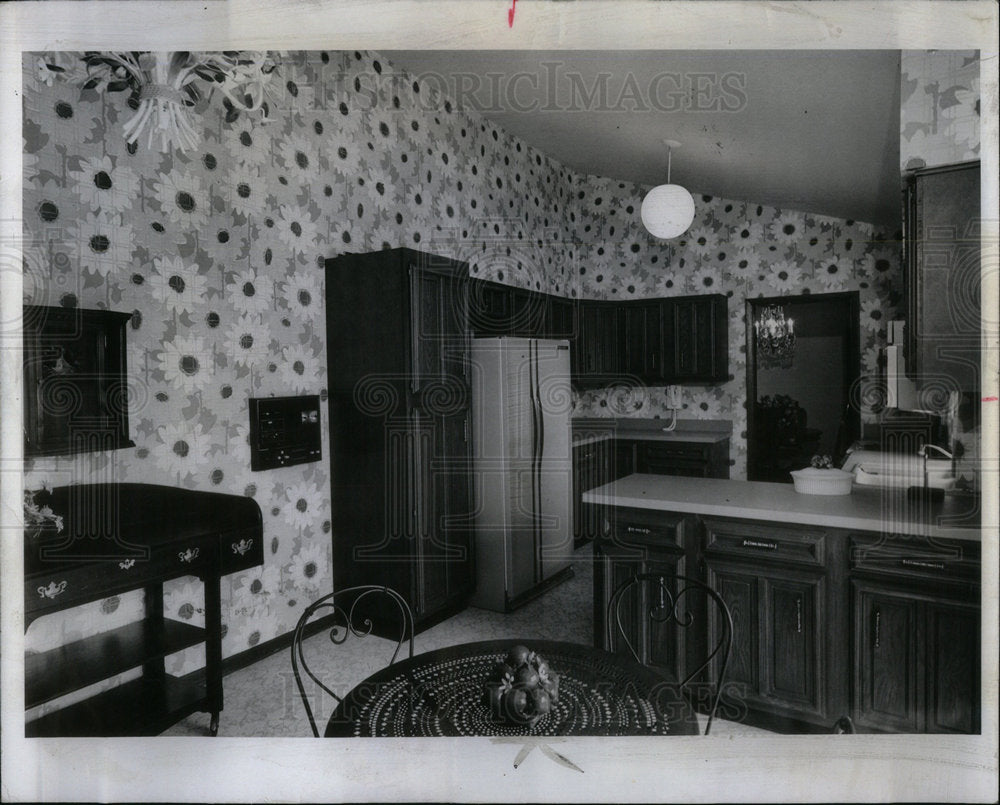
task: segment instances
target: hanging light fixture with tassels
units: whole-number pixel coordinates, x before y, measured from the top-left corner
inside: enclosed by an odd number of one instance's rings
[[[640,213],[643,224],[649,233],[661,239],[669,239],[677,237],[687,231],[693,221],[695,209],[692,195],[683,187],[670,183],[672,149],[680,147],[680,143],[674,140],[664,139],[664,143],[668,149],[667,183],[655,187],[648,192],[642,201]]]

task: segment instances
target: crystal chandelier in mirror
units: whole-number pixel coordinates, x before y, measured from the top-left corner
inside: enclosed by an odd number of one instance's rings
[[[779,305],[771,304],[765,306],[760,310],[754,323],[757,354],[764,362],[774,365],[790,365],[794,352],[795,343],[794,320],[785,316],[784,308]]]

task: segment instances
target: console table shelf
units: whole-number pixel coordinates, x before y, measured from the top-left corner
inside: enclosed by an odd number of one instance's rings
[[[26,737],[77,737],[156,736],[178,721],[202,709],[208,693],[203,674],[194,674],[188,677],[139,678],[28,723],[25,731]]]
[[[206,638],[205,630],[177,621],[164,619],[160,621],[144,620],[61,646],[51,650],[27,655],[25,659],[25,707],[31,708],[141,665],[204,642]]]

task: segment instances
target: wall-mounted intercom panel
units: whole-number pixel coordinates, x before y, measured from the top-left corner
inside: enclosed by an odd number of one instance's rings
[[[305,396],[250,398],[250,427],[251,471],[260,471],[321,460],[321,435],[320,402],[318,394]]]

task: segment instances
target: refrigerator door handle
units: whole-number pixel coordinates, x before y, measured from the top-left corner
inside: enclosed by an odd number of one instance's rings
[[[544,444],[544,418],[540,398],[539,353],[537,341],[532,340],[530,344],[531,348],[531,366],[532,403],[535,414],[535,436],[533,462],[533,495],[534,499],[533,514],[533,526],[535,541],[535,566],[536,582],[542,581],[543,575],[542,550],[543,539],[540,509],[542,505],[541,472]]]

